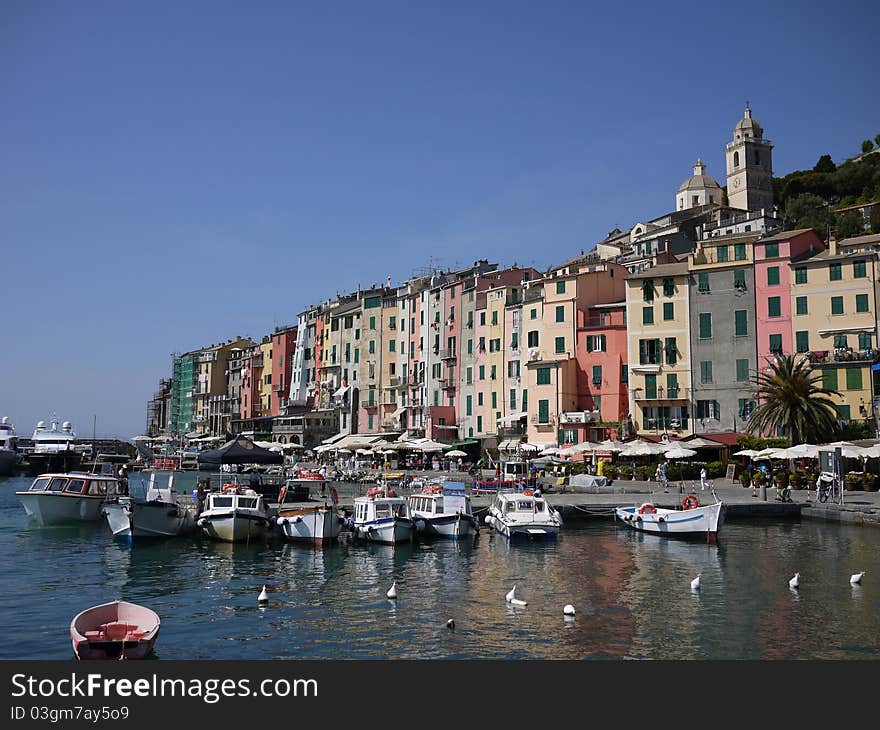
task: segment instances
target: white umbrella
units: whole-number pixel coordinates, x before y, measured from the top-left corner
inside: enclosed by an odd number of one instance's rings
[[[865,448],[864,453],[864,458],[880,458],[880,444],[876,444],[876,445]]]
[[[411,447],[424,453],[435,452],[441,452],[448,445],[437,442],[431,441],[427,441],[415,444]]]
[[[521,451],[536,452],[541,451],[542,447],[538,445],[530,443],[523,443],[518,446]]]
[[[697,449],[705,449],[709,448],[716,449],[723,448],[723,444],[705,439],[701,437],[696,437],[696,438],[681,442],[686,448]]]
[[[759,453],[759,451],[750,449],[745,449],[732,454],[732,456],[737,456],[753,458],[755,456]]]
[[[601,442],[600,446],[602,450],[610,452],[620,452],[624,450],[627,445],[619,441],[609,439]]]
[[[572,448],[578,453],[592,452],[597,450],[601,450],[601,446],[596,443],[588,441],[584,441],[573,446]]]
[[[765,460],[775,458],[786,458],[778,456],[780,452],[784,452],[784,449],[772,448],[766,448],[766,449],[759,451],[754,454],[753,459],[757,461],[760,460]]]
[[[801,444],[784,449],[779,452],[780,458],[792,459],[803,458],[817,458],[819,451],[819,447],[809,444]]]
[[[664,452],[665,459],[680,459],[689,458],[695,456],[697,452],[693,450],[676,446]]]
[[[645,441],[635,441],[627,444],[623,451],[620,452],[620,456],[625,457],[658,455],[663,453],[666,449],[663,445]]]
[[[462,457],[466,457],[467,453],[463,451],[459,450],[453,450],[446,453],[446,456],[455,458]]]
[[[374,450],[370,449],[362,448],[356,450],[356,454],[361,455],[372,455]]]
[[[542,456],[547,456],[558,455],[561,450],[556,447],[548,447],[541,451],[540,454]]]

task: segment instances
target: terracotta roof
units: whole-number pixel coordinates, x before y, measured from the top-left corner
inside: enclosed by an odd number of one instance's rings
[[[785,231],[759,240],[758,243],[772,242],[779,241],[790,240],[813,230],[814,229],[809,228],[799,229],[789,231]]]
[[[661,264],[640,272],[635,273],[625,277],[627,280],[636,279],[661,278],[667,276],[686,275],[688,272],[688,265],[685,263]]]

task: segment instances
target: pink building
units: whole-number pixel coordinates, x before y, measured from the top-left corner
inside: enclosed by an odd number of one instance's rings
[[[272,353],[274,361],[272,370],[273,376],[272,390],[273,394],[269,415],[279,415],[282,411],[282,407],[289,398],[293,359],[293,355],[296,344],[297,334],[297,326],[277,329],[271,336],[273,343]]]
[[[578,311],[576,355],[578,362],[578,407],[584,411],[599,412],[598,420],[606,422],[623,420],[628,411],[627,329],[625,320],[626,302],[622,301],[606,304],[594,304],[587,309]],[[592,440],[607,438],[603,430],[592,426],[584,437]]]
[[[777,354],[792,354],[795,350],[792,324],[791,299],[791,263],[825,249],[825,245],[812,229],[801,229],[781,233],[757,240],[754,244],[757,361],[759,370]]]

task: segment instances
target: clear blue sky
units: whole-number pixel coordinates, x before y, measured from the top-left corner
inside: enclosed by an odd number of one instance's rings
[[[880,133],[880,98],[876,92],[878,4],[845,0],[819,10],[808,4],[666,3],[415,3],[33,2],[6,0],[0,7],[0,253],[4,302],[0,415],[9,415],[23,435],[54,411],[86,435],[96,413],[99,433],[128,438],[144,429],[146,399],[170,369],[170,355],[241,334],[258,337],[315,301],[392,276],[396,282],[429,261],[449,267],[482,259],[548,266],[594,244],[610,229],[671,211],[674,193],[698,156],[724,185],[723,149],[747,100],[775,146],[776,174],[811,165],[825,152],[837,160],[857,152],[861,140]]]

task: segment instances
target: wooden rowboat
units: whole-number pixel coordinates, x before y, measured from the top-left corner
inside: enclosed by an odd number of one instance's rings
[[[160,625],[160,618],[154,611],[139,605],[122,601],[117,601],[88,608],[75,616],[70,625],[70,634],[77,659],[142,659],[150,653],[158,636]]]

